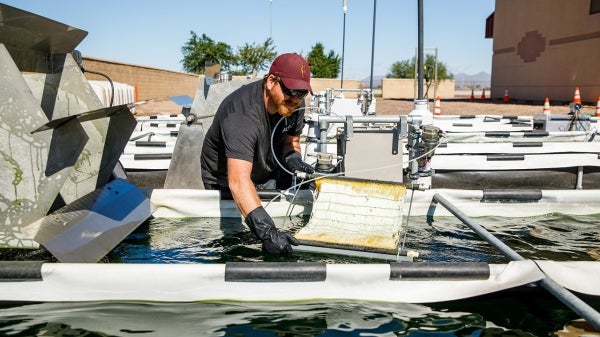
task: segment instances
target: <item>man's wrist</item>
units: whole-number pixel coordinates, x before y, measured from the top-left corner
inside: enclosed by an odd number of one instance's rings
[[[288,152],[283,156],[284,159],[289,157],[290,156],[295,154],[296,153],[300,154],[299,152],[295,150],[292,150]]]

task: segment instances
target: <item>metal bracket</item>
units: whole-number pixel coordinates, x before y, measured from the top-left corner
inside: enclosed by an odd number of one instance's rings
[[[344,130],[345,134],[345,138],[346,140],[350,139],[353,135],[353,116],[351,115],[347,115],[346,118],[345,126]]]

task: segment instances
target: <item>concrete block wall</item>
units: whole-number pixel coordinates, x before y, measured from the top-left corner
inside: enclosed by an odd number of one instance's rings
[[[186,95],[194,97],[199,81],[203,79],[204,75],[199,75],[160,69],[89,57],[83,57],[83,63],[84,69],[103,73],[110,77],[112,81],[126,84],[136,87],[138,101],[169,96]],[[401,99],[411,99],[415,97],[415,79],[393,79],[385,78],[382,83],[381,98]],[[314,92],[321,92],[328,88],[341,89],[342,85],[341,79],[334,79],[312,78],[311,83]],[[455,82],[452,80],[440,81],[436,94],[443,98],[453,98],[455,94],[454,88]],[[361,89],[365,86],[359,81],[351,79],[343,79],[343,89]],[[88,80],[106,80],[104,77],[86,72],[85,75]],[[432,86],[429,90],[429,98],[434,98],[434,89]],[[352,98],[353,93],[345,93],[346,98]]]
[[[340,89],[360,89],[365,88],[363,84],[355,80],[344,79],[342,88],[341,79],[331,79],[315,78],[311,80],[311,86],[314,93],[324,91],[329,88]],[[345,93],[345,98],[352,98],[357,97],[358,93]]]
[[[137,101],[157,98],[169,96],[187,95],[194,98],[198,82],[201,77],[198,75],[160,69],[111,61],[88,57],[83,57],[83,64],[84,69],[103,73],[110,77],[112,81],[131,85],[137,88]],[[87,72],[84,73],[88,80],[106,80],[104,77]]]
[[[324,91],[329,88],[340,89],[342,86],[341,79],[317,78],[311,78],[311,86],[313,90],[313,93]],[[344,79],[343,83],[343,89],[360,89],[364,88],[364,85],[356,80],[349,79]],[[357,97],[358,93],[348,93],[344,95],[349,98]],[[237,76],[233,76],[234,79],[243,79],[246,77]]]
[[[399,99],[411,99],[416,97],[416,81],[412,79],[383,78],[382,83],[382,98]],[[436,90],[432,85],[429,89],[427,94],[430,99],[434,99],[436,95],[443,99],[446,98],[454,98],[455,94],[455,80],[444,80],[439,83]]]

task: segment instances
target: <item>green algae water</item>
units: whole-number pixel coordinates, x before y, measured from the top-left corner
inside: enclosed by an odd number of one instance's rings
[[[579,317],[540,287],[523,287],[516,289],[464,300],[424,305],[401,303],[377,303],[357,301],[314,301],[282,303],[210,302],[178,303],[130,302],[104,302],[13,304],[0,306],[0,336],[546,336],[561,335],[566,325],[579,332],[580,322],[572,322]],[[221,263],[232,261],[318,261],[330,263],[382,263],[371,259],[344,256],[297,252],[289,257],[270,256],[262,253],[258,242],[239,219],[191,218],[149,219],[106,256],[103,262],[122,263]],[[526,218],[479,218],[473,219],[526,259],[588,261],[600,259],[600,216],[570,216],[553,214]],[[455,218],[439,217],[428,223],[426,217],[411,217],[408,222],[403,248],[420,252],[419,261],[481,261],[489,263],[507,263],[507,259]],[[307,218],[277,219],[277,226],[292,231],[299,230]],[[595,310],[600,310],[600,298],[584,298]]]

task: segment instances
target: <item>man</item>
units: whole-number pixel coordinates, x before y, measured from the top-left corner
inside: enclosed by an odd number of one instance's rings
[[[304,125],[304,97],[313,90],[310,85],[310,69],[304,58],[294,53],[287,53],[279,56],[274,60],[267,75],[263,79],[243,86],[226,97],[218,108],[212,124],[206,134],[201,155],[202,178],[207,189],[229,190],[236,204],[250,229],[262,242],[262,248],[265,252],[288,254],[292,252],[292,245],[298,245],[296,239],[291,235],[276,228],[272,219],[261,205],[260,199],[257,193],[257,188],[281,188],[281,182],[291,176],[279,168],[277,162],[283,163],[286,169],[292,173],[297,171],[313,173],[313,168],[302,160],[299,138]],[[273,150],[271,148],[271,138],[273,134]],[[276,162],[272,152],[278,157]]]

